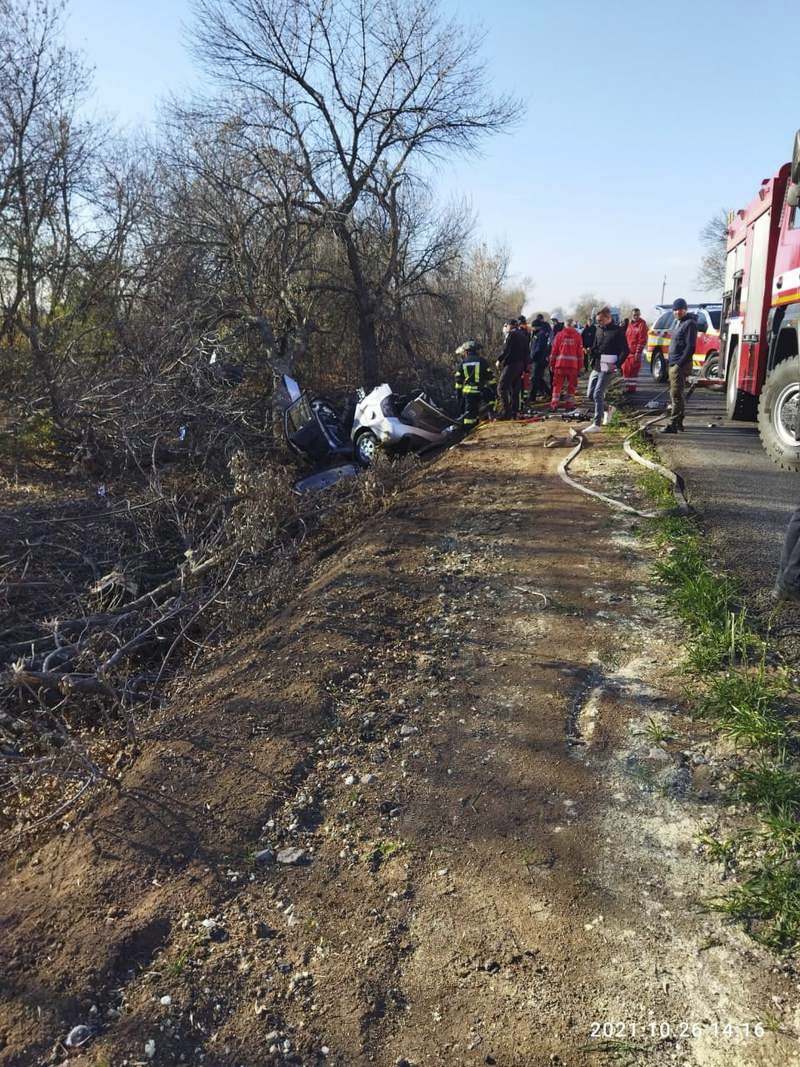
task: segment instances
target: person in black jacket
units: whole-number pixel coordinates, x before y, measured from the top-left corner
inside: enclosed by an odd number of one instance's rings
[[[529,358],[528,351],[529,344],[527,333],[519,328],[518,320],[510,320],[503,350],[497,362],[500,369],[499,392],[503,407],[503,418],[508,419],[516,417],[519,411],[520,393],[523,375]]]
[[[612,377],[621,366],[628,354],[628,349],[625,333],[621,326],[614,322],[609,307],[603,307],[597,314],[597,327],[590,360],[592,371],[587,388],[587,399],[594,401],[595,410],[593,423],[583,432],[595,432],[601,429],[603,416],[605,408],[604,401],[605,392]]]
[[[687,303],[682,297],[673,302],[672,309],[677,320],[672,329],[668,360],[668,367],[672,416],[670,422],[661,431],[662,433],[675,434],[683,430],[686,380],[691,372],[698,331],[696,317],[688,312]]]
[[[591,351],[594,345],[596,333],[596,327],[593,322],[587,321],[581,333],[584,352],[584,371],[588,370]]]
[[[540,312],[531,323],[530,357],[532,364],[532,381],[529,399],[531,403],[535,403],[539,395],[549,397],[551,392],[545,377],[547,368],[551,342],[550,327]]]

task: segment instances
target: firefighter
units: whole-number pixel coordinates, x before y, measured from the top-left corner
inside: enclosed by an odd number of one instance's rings
[[[647,344],[648,329],[646,321],[641,317],[640,309],[633,308],[631,320],[626,330],[626,337],[629,353],[622,366],[622,373],[625,380],[624,392],[629,393],[635,393],[637,388],[636,381],[641,370],[642,356]]]
[[[460,359],[455,378],[455,387],[461,406],[462,423],[465,429],[472,429],[478,423],[482,407],[487,406],[490,411],[494,411],[496,395],[496,378],[488,361],[481,355],[482,345],[473,338],[461,344],[456,352]]]
[[[569,411],[575,408],[575,396],[579,373],[583,357],[583,347],[581,335],[575,327],[574,319],[567,319],[565,324],[558,333],[553,344],[550,365],[553,385],[550,406],[551,411],[556,411],[560,402],[562,391],[566,389],[567,396],[564,408]]]

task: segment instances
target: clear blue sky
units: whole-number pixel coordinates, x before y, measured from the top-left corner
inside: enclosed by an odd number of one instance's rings
[[[663,274],[668,274],[667,295],[698,296],[692,284],[700,252],[696,235],[703,224],[718,208],[743,206],[755,195],[759,182],[789,157],[794,129],[800,125],[800,64],[797,60],[796,19],[785,1],[703,0],[654,5],[625,0],[563,0],[559,3],[516,0],[447,0],[464,20],[484,24],[484,51],[499,88],[521,94],[528,106],[527,118],[513,136],[493,139],[480,157],[457,161],[440,172],[441,195],[466,195],[478,213],[480,233],[488,242],[503,241],[511,248],[514,274],[534,279],[530,308],[565,306],[587,289],[611,300],[630,299],[648,313],[660,296]],[[187,0],[72,0],[68,34],[94,67],[97,107],[130,127],[150,125],[161,97],[197,83],[197,74],[186,51],[182,25],[191,17]]]

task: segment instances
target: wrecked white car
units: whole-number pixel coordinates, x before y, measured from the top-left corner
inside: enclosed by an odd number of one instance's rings
[[[462,429],[460,423],[433,405],[423,392],[414,397],[395,394],[388,384],[382,384],[365,395],[361,390],[356,407],[351,434],[356,461],[367,467],[374,458],[378,448],[399,452],[408,451],[419,452],[447,443]]]
[[[462,430],[461,423],[434,406],[425,394],[405,395],[395,394],[388,384],[383,384],[367,393],[359,389],[351,421],[345,414],[339,414],[328,400],[311,397],[294,379],[283,376],[290,402],[284,413],[284,426],[287,442],[296,453],[315,465],[322,465],[349,458],[364,467],[369,466],[379,448],[392,452],[422,452],[455,440]]]

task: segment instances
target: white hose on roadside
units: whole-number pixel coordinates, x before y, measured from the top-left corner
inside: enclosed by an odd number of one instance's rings
[[[558,468],[558,474],[563,482],[585,494],[600,500],[612,508],[644,518],[657,518],[657,512],[644,512],[630,506],[584,486],[570,477],[567,473],[568,467],[581,451],[585,443],[585,439],[581,431],[571,431],[577,441],[576,445],[560,464]]]
[[[645,422],[625,438],[623,442],[623,448],[629,458],[643,466],[656,472],[672,483],[672,488],[678,508],[683,515],[688,515],[691,509],[685,494],[685,484],[682,477],[674,471],[656,462],[646,458],[636,451],[630,443],[633,437],[667,418],[667,412]]]

